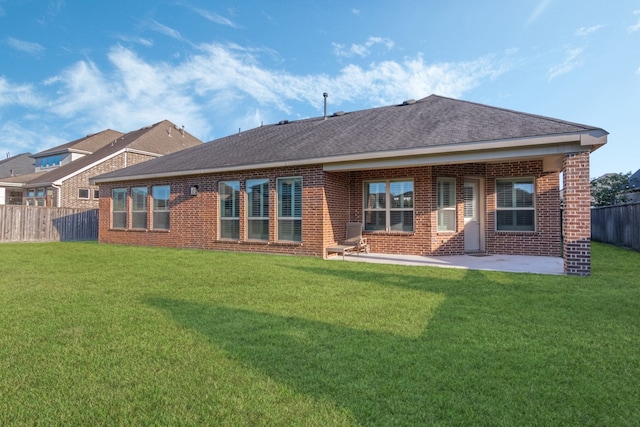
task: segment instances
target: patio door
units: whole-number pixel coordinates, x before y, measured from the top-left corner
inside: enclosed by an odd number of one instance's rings
[[[466,179],[464,183],[464,242],[465,252],[480,252],[484,250],[484,246],[482,240],[481,202],[480,179]]]

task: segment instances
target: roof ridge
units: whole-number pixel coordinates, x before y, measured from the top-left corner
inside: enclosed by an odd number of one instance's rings
[[[465,103],[474,105],[490,109],[521,115],[543,119],[557,123],[563,124],[567,124],[581,127],[587,129],[599,129],[599,128],[575,122],[560,119],[548,116],[537,114],[529,113],[513,109],[499,107],[472,101],[452,98],[434,94],[420,100],[426,99],[430,97],[436,97],[456,102]]]

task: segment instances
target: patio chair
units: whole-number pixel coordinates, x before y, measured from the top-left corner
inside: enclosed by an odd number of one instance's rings
[[[362,237],[362,224],[360,223],[351,222],[346,224],[346,236],[344,241],[340,245],[327,248],[327,254],[334,253],[342,254],[343,257],[354,252],[357,254],[360,252],[370,253],[370,247],[367,243],[365,238]]]

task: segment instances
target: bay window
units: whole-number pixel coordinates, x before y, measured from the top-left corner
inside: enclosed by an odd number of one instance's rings
[[[135,187],[131,189],[132,207],[132,228],[139,229],[147,229],[147,197],[148,191],[147,187]]]

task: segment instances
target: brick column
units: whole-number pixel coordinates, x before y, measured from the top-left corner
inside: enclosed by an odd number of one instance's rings
[[[563,235],[564,249],[564,270],[567,275],[590,276],[591,252],[590,237],[591,233],[590,218],[590,189],[589,166],[589,152],[566,154],[564,161],[563,185],[564,189]]]

